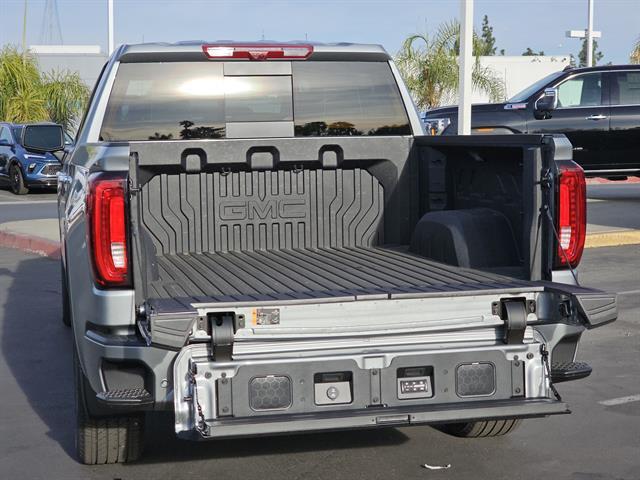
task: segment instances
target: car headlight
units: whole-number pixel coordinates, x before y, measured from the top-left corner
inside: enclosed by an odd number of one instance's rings
[[[427,118],[424,120],[426,131],[428,135],[440,135],[451,123],[451,119],[447,117],[441,118]]]

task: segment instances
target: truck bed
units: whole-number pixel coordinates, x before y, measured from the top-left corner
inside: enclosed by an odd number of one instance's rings
[[[292,249],[180,254],[165,254],[157,258],[158,276],[150,285],[150,297],[160,299],[184,299],[190,302],[220,302],[316,299],[332,297],[349,297],[369,295],[387,295],[464,292],[531,287],[531,283],[494,274],[446,265],[410,253],[401,248],[362,247],[352,248]]]

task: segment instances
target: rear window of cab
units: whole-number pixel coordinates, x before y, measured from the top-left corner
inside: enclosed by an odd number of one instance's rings
[[[407,114],[389,64],[385,62],[342,62],[336,61],[310,62],[292,62],[288,74],[268,75],[224,75],[224,62],[126,63],[119,66],[106,110],[100,135],[102,141],[174,140],[231,138],[231,131],[240,131],[248,137],[254,136],[250,125],[266,122],[279,125],[290,125],[291,134],[297,137],[396,135],[407,135],[411,133]],[[235,124],[250,127],[242,130],[230,128]]]

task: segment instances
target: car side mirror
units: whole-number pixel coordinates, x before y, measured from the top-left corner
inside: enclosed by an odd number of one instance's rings
[[[548,88],[544,90],[543,95],[536,101],[535,106],[535,111],[543,116],[547,116],[550,112],[556,109],[558,105],[558,90],[555,88]]]
[[[0,146],[3,147],[8,147],[13,145],[8,141],[4,139],[0,139]]]
[[[64,133],[61,125],[53,124],[42,124],[38,125],[28,125],[23,128],[22,145],[28,150],[39,152],[54,152],[63,150],[64,146]]]

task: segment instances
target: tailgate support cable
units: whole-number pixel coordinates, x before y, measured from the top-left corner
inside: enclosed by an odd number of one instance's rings
[[[562,399],[554,384],[553,383],[550,366],[549,365],[549,352],[543,343],[540,348],[542,358],[546,373],[547,373],[549,381],[549,386],[554,395],[558,401],[562,401]]]

